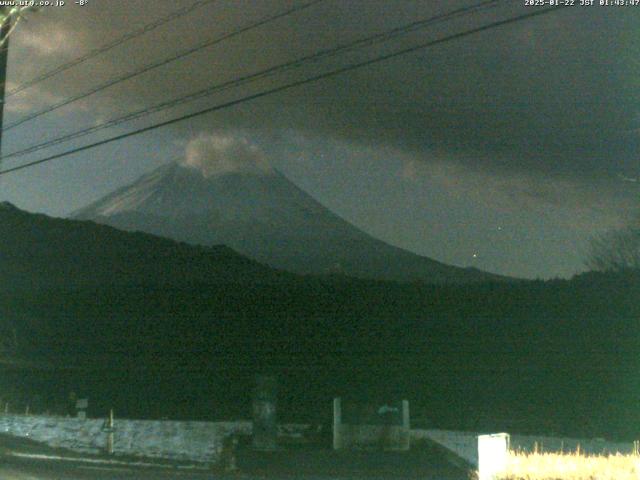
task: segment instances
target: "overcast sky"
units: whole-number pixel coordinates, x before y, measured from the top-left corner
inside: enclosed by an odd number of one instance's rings
[[[0,197],[25,209],[63,217],[158,165],[183,157],[188,141],[201,134],[221,133],[249,138],[264,151],[272,164],[327,207],[366,231],[390,243],[451,264],[476,267],[503,274],[534,278],[567,277],[582,270],[588,239],[596,233],[626,224],[640,208],[640,169],[637,150],[640,130],[640,50],[637,34],[640,23],[640,7],[573,7],[460,39],[277,94],[0,178]],[[173,98],[353,40],[477,2],[469,1],[325,0],[313,6],[139,76],[5,132],[2,147],[4,154]],[[289,8],[307,0],[217,0],[7,99],[5,125],[126,73]],[[194,0],[88,0],[88,4],[45,8],[21,22],[10,40],[9,89],[187,5]],[[231,90],[35,154],[4,161],[7,167],[212,105],[222,103],[291,81],[533,10],[519,1],[507,0],[491,8],[420,30],[386,43],[375,44]]]

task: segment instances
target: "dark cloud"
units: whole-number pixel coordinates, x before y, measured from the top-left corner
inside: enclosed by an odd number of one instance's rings
[[[582,177],[633,172],[640,116],[638,46],[633,40],[640,18],[633,12],[595,6],[569,9],[479,34],[269,98],[202,121],[221,127],[295,128],[367,143],[385,142],[420,151],[430,146],[449,150],[459,162],[481,163],[496,171],[515,170]],[[184,94],[214,82],[223,81],[359,37],[470,3],[372,0],[329,1],[229,41],[86,100],[92,107],[109,115]],[[85,8],[50,9],[33,18],[14,39],[16,49],[23,49],[34,60],[12,69],[14,83],[52,65],[172,11],[176,3],[136,1],[94,2]],[[116,50],[39,87],[41,94],[63,96],[182,48],[223,33],[295,4],[291,1],[271,0],[256,2],[229,0],[215,3]],[[385,44],[305,68],[240,91],[217,96],[197,105],[209,104],[354,61],[528,11],[514,2]],[[50,38],[55,38],[59,48],[51,48]]]

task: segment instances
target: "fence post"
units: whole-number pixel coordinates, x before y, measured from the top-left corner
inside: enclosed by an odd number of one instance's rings
[[[114,451],[114,414],[113,409],[110,409],[109,417],[107,426],[108,430],[107,445],[107,455],[113,455]]]
[[[334,450],[339,450],[343,448],[342,437],[342,419],[341,398],[338,397],[333,399],[333,446]]]
[[[114,451],[114,430],[115,432],[114,423],[114,414],[113,409],[110,409],[109,416],[104,421],[102,427],[102,431],[107,434],[106,448],[105,448],[107,455],[113,455]]]
[[[410,419],[409,400],[402,400],[402,438],[400,448],[402,450],[409,450],[411,445],[410,434]]]
[[[253,403],[253,445],[254,449],[259,450],[268,451],[277,449],[277,419],[276,415],[277,395],[277,380],[275,376],[267,375],[257,375]]]
[[[496,480],[499,474],[504,471],[507,465],[507,461],[509,449],[510,437],[508,433],[497,433],[499,434],[482,435],[478,436],[478,480]]]

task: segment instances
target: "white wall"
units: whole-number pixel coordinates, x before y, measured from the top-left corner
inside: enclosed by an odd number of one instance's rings
[[[214,462],[218,459],[223,439],[233,433],[251,435],[252,425],[250,421],[225,422],[206,422],[133,420],[115,419],[114,454],[202,462]],[[101,453],[106,449],[107,433],[102,430],[104,419],[79,420],[74,418],[12,415],[0,415],[0,433],[5,433],[38,441],[55,448],[60,447],[83,453]],[[536,442],[543,451],[574,451],[578,445],[585,453],[632,453],[634,443],[618,443],[595,439],[580,439],[511,435],[511,448],[532,451]],[[478,466],[478,433],[440,430],[411,430],[411,440],[428,439],[448,449],[474,466]],[[280,435],[294,438],[303,434],[309,425],[279,425]]]
[[[251,422],[198,422],[127,420],[115,420],[114,454],[203,462],[214,462],[218,459],[223,439],[232,433],[251,434]],[[105,451],[108,435],[102,428],[105,420],[99,419],[80,420],[73,418],[35,416],[0,415],[0,432],[41,442],[52,447],[62,447],[73,451],[87,453],[100,453]]]

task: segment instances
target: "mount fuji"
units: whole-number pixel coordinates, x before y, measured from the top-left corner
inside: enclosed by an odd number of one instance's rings
[[[273,267],[300,274],[321,274],[338,273],[361,278],[398,281],[420,281],[428,283],[462,283],[495,280],[501,277],[475,269],[450,266],[390,245],[372,237],[333,213],[272,168],[231,169],[209,172],[184,163],[176,162],[162,166],[73,214],[72,218],[93,221],[127,231],[140,231],[192,244],[210,246],[223,244],[255,260]]]

